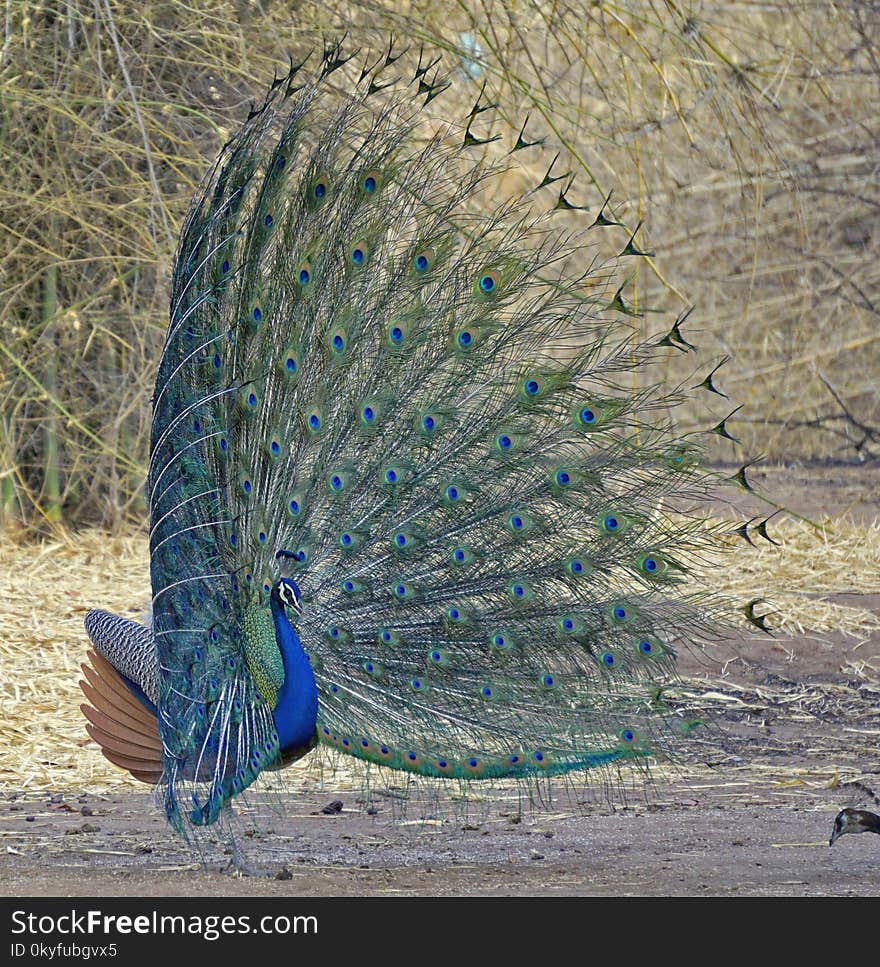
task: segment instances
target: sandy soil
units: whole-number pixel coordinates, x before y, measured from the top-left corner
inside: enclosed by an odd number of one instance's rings
[[[223,870],[230,858],[219,846],[199,859],[170,834],[149,794],[121,792],[101,796],[73,788],[35,795],[8,789],[0,798],[0,892],[6,895],[645,895],[880,895],[880,835],[845,836],[829,849],[828,838],[837,809],[850,804],[880,810],[880,633],[864,638],[836,634],[741,638],[720,644],[707,658],[683,662],[682,674],[696,692],[714,682],[709,697],[717,724],[670,776],[626,793],[626,806],[610,807],[600,789],[589,794],[560,784],[542,807],[521,804],[517,791],[499,786],[466,805],[412,795],[404,812],[394,796],[377,790],[368,795],[328,778],[323,786],[291,794],[286,815],[245,817],[243,841],[248,857],[248,874],[233,876]],[[807,515],[848,513],[869,523],[880,516],[878,472],[790,468],[782,472],[753,475],[776,499]],[[880,593],[857,595],[862,606],[880,613]],[[335,800],[342,803],[340,811],[321,811]]]

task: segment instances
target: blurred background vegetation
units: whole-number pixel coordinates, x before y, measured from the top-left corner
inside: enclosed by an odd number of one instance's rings
[[[442,67],[455,83],[448,95],[467,112],[484,86],[493,132],[515,136],[529,114],[528,134],[561,151],[554,173],[574,173],[569,199],[597,213],[610,194],[610,210],[654,257],[642,260],[626,291],[629,304],[677,312],[694,303],[689,338],[728,362],[716,380],[741,408],[728,426],[742,441],[739,458],[761,455],[784,462],[877,460],[880,450],[880,0],[728,2],[724,0],[478,0],[310,3],[305,0],[4,0],[0,76],[0,522],[38,528],[95,523],[114,529],[142,522],[152,383],[164,336],[170,275],[178,229],[194,188],[221,146],[278,69],[347,32],[346,47],[384,48],[388,37],[442,55]]]

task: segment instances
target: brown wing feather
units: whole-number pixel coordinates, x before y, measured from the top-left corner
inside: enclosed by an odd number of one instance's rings
[[[102,748],[102,752],[109,761],[123,769],[129,771],[136,779],[153,784],[160,780],[162,772],[146,761],[125,756]]]
[[[146,752],[161,755],[161,743],[155,728],[152,735],[141,728],[135,729],[128,726],[112,716],[99,709],[84,704],[79,707],[84,715],[97,730],[105,734],[111,735],[118,740],[123,740],[141,752]]]
[[[89,682],[94,688],[107,698],[114,707],[125,710],[133,717],[148,725],[155,721],[154,717],[130,691],[115,668],[101,655],[93,650],[89,650],[86,655],[91,664],[83,664],[81,667]]]
[[[88,663],[81,666],[87,681],[80,681],[80,686],[90,705],[82,705],[81,709],[89,722],[85,729],[110,762],[128,771],[138,780],[151,784],[158,782],[162,775],[162,746],[156,718],[132,694],[114,667],[95,651],[87,652]]]
[[[155,719],[145,708],[143,717],[131,711],[128,707],[124,708],[114,704],[115,698],[112,694],[93,687],[88,681],[80,680],[81,689],[93,707],[101,710],[119,724],[127,727],[146,736],[153,737]]]

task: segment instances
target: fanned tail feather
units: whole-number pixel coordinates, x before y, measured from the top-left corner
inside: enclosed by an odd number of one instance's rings
[[[688,590],[689,572],[713,536],[701,513],[687,510],[709,491],[695,440],[677,437],[668,414],[687,394],[649,381],[650,366],[665,353],[691,349],[683,340],[640,341],[615,310],[614,273],[590,254],[581,235],[558,229],[582,214],[570,204],[536,217],[526,196],[484,213],[493,178],[507,169],[468,159],[469,146],[488,144],[377,86],[386,61],[345,94],[329,90],[328,80],[278,83],[226,147],[196,198],[183,229],[174,274],[170,324],[156,385],[149,481],[155,655],[158,666],[158,746],[142,710],[125,701],[124,684],[93,656],[88,688],[90,729],[110,759],[151,782],[163,777],[166,815],[180,832],[217,820],[222,807],[283,756],[272,716],[275,685],[258,687],[245,618],[266,607],[279,576],[291,574],[302,590],[303,613],[295,622],[318,686],[317,740],[357,758],[426,776],[469,778],[550,775],[665,755],[695,723],[662,697],[674,673],[675,651],[712,634],[715,599]]]

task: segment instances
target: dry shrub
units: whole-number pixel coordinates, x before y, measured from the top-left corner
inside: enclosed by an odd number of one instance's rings
[[[731,424],[749,453],[764,452],[774,457],[866,459],[878,453],[878,186],[880,94],[880,5],[875,0],[747,2],[519,0],[325,4],[199,0],[195,2],[9,2],[0,59],[0,120],[6,161],[0,174],[0,521],[122,524],[142,520],[151,384],[161,348],[176,232],[195,184],[251,99],[260,96],[274,68],[348,30],[347,46],[385,47],[389,30],[404,44],[442,53],[442,68],[454,82],[451,104],[498,103],[479,117],[480,129],[514,138],[528,114],[527,135],[562,151],[553,173],[572,172],[572,179],[544,189],[549,205],[562,185],[572,203],[589,206],[585,224],[603,207],[623,224],[605,230],[623,246],[633,232],[639,249],[657,254],[625,264],[626,296],[645,329],[661,328],[688,303],[697,305],[690,321],[711,365],[731,357],[715,381],[745,407]],[[540,180],[546,156],[533,169]]]

